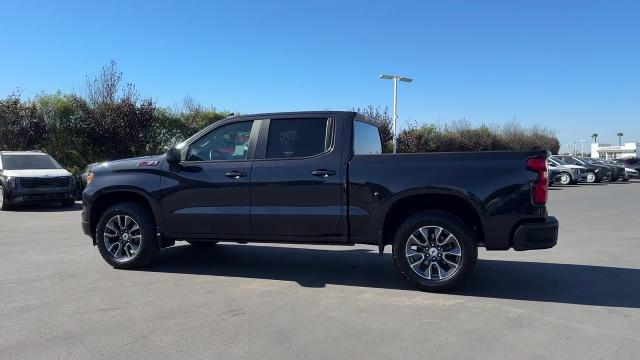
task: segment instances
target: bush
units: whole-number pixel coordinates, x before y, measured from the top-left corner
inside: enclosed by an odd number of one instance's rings
[[[36,104],[32,102],[25,103],[21,101],[20,94],[15,93],[10,95],[5,99],[0,101],[0,150],[29,149],[36,149],[38,144],[42,143],[47,133],[46,125],[41,113],[39,112]]]
[[[455,121],[449,125],[438,127],[432,124],[419,126],[414,124],[400,133],[398,137],[398,152],[441,152],[464,151],[488,151],[511,150],[548,150],[555,154],[559,151],[560,143],[551,130],[537,126],[526,128],[515,122],[511,122],[501,127],[493,128],[483,125],[474,128],[467,121]]]
[[[138,156],[162,153],[169,147],[181,141],[206,126],[227,116],[229,112],[203,107],[187,98],[184,108],[175,110],[157,107],[151,99],[141,99],[132,84],[122,85],[122,75],[117,70],[115,63],[111,61],[96,78],[86,80],[85,96],[59,93],[38,95],[33,99],[22,100],[20,93],[15,93],[0,101],[0,150],[41,150],[50,154],[66,168],[75,173],[80,172],[88,163]]]

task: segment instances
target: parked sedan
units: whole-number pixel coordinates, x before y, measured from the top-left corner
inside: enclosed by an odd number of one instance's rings
[[[625,168],[625,176],[623,180],[624,181],[628,181],[631,179],[636,179],[640,178],[640,174],[637,170],[630,168]]]
[[[620,181],[624,179],[625,173],[624,167],[613,163],[603,161],[603,160],[591,158],[582,158],[587,162],[597,165],[607,166],[612,172],[612,176],[609,181],[613,182],[616,181]]]
[[[574,184],[578,182],[586,179],[587,173],[586,168],[582,166],[568,164],[559,159],[552,156],[548,158],[548,166],[550,173],[549,177],[553,180],[558,182],[563,185]],[[555,175],[555,177],[551,176],[552,171]]]
[[[609,167],[604,166],[595,164],[587,163],[584,159],[577,157],[565,155],[556,155],[552,157],[563,161],[568,164],[574,165],[578,165],[586,168],[586,177],[585,179],[587,183],[598,183],[602,181],[606,181],[610,179],[612,175]]]

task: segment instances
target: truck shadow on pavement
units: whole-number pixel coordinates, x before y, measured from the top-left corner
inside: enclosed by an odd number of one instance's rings
[[[361,249],[335,251],[322,249],[220,244],[208,249],[199,249],[189,246],[177,246],[163,250],[157,262],[143,271],[293,281],[302,286],[322,288],[328,285],[338,285],[405,290],[414,290],[396,271],[391,255],[379,256],[377,252]],[[496,260],[479,260],[474,272],[465,284],[451,293],[451,295],[600,306],[634,308],[640,308],[640,269],[568,264]]]

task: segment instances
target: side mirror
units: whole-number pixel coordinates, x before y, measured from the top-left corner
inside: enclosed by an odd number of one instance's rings
[[[167,151],[166,156],[166,161],[172,166],[177,166],[180,162],[181,160],[180,155],[180,151],[174,147],[172,147]]]

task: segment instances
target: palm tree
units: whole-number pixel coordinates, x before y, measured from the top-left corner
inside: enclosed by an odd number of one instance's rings
[[[597,143],[597,138],[599,134],[597,133],[593,133],[591,137],[594,139],[594,143]]]
[[[625,135],[621,132],[619,132],[620,133],[617,133],[618,138],[619,136],[619,146],[621,146],[621,138]]]

